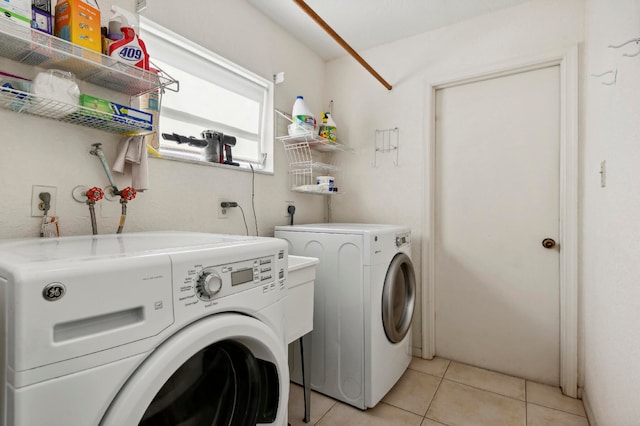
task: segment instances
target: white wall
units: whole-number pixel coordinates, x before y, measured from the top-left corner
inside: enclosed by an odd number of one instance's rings
[[[584,81],[584,115],[582,235],[582,260],[580,273],[582,290],[581,308],[582,326],[581,352],[583,353],[584,397],[590,416],[591,424],[613,426],[637,425],[640,421],[640,407],[637,402],[640,390],[640,264],[638,257],[640,250],[640,121],[640,57],[626,58],[621,54],[638,52],[638,45],[633,43],[622,49],[608,49],[608,44],[619,44],[632,38],[640,37],[640,0],[588,0],[586,10],[586,31]],[[617,84],[610,86],[602,85],[601,81],[610,81],[611,75],[600,79],[589,75],[618,68]],[[607,168],[607,180],[605,189],[600,186],[600,163],[605,160]]]
[[[92,143],[101,142],[109,163],[113,161],[120,136],[82,127],[0,110],[0,238],[36,237],[39,230],[39,219],[30,217],[31,185],[57,186],[57,213],[61,222],[60,228],[63,235],[91,234],[88,207],[72,200],[71,191],[77,185],[106,187],[108,182],[97,158],[88,154]],[[324,75],[324,62],[282,29],[245,2],[235,0],[191,1],[188,8],[167,0],[150,1],[143,15],[268,79],[276,72],[286,71],[286,81],[276,87],[276,107],[289,111],[297,94],[302,94],[314,110],[321,110]],[[229,219],[218,219],[217,202],[220,197],[239,202],[246,211],[250,234],[255,234],[251,205],[252,173],[150,158],[150,190],[141,194],[129,204],[125,232],[168,229],[244,234],[245,230],[240,210],[231,211]],[[255,202],[260,235],[273,235],[273,225],[287,224],[285,200],[296,201],[296,222],[323,221],[325,205],[323,197],[293,193],[287,189],[287,166],[281,143],[275,142],[275,176],[255,174]],[[101,201],[98,210],[98,226],[101,233],[114,233],[117,227],[120,207],[118,203]],[[128,102],[128,97],[80,82],[82,91],[121,102]],[[0,70],[20,74],[30,78],[35,75],[33,69],[5,59],[0,59]],[[118,187],[130,186],[130,176],[115,177]],[[134,10],[133,1],[119,0],[118,4]],[[110,3],[101,3],[102,11],[109,11]],[[285,123],[279,120],[279,130],[283,132]]]
[[[447,80],[453,75],[477,71],[495,64],[543,55],[579,43],[583,40],[584,4],[583,0],[534,0],[527,3],[430,32],[362,52],[364,58],[394,87],[390,93],[348,56],[327,63],[327,89],[335,103],[334,118],[338,125],[338,138],[356,149],[356,154],[343,159],[347,166],[341,185],[349,197],[337,197],[333,205],[333,221],[359,221],[409,224],[413,229],[413,256],[419,278],[423,267],[421,247],[422,241],[430,237],[425,225],[425,164],[429,161],[425,156],[428,132],[425,102],[427,84]],[[374,130],[396,127],[400,128],[399,167],[394,167],[395,154],[377,154],[378,168],[372,168]],[[421,353],[420,311],[418,307],[413,330],[415,353]]]

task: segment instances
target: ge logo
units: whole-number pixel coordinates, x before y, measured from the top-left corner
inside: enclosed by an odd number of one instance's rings
[[[54,301],[58,300],[64,296],[66,292],[64,285],[56,282],[57,283],[52,283],[46,286],[43,290],[43,297],[48,301]]]

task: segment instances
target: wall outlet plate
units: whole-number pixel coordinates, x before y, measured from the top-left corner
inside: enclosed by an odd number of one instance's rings
[[[292,205],[295,206],[295,201],[284,201],[285,204],[284,211],[285,212],[284,217],[289,218],[290,218],[290,214],[288,212],[288,206]]]
[[[229,218],[230,208],[225,208],[221,207],[221,203],[230,200],[223,199],[219,199],[217,204],[218,210],[218,218],[221,219],[225,219]]]
[[[50,205],[50,209],[47,214],[49,216],[55,216],[57,203],[56,204],[57,189],[56,187],[39,185],[32,185],[31,206],[31,217],[42,217],[44,214],[44,204],[39,197],[40,193],[47,192],[51,195]]]
[[[135,1],[136,13],[140,13],[142,10],[146,8],[147,4],[146,0],[137,0]]]

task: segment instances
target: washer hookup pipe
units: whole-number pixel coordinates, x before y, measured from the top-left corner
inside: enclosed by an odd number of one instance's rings
[[[95,206],[96,202],[102,200],[104,193],[101,188],[97,187],[92,187],[87,192],[87,198],[86,202],[89,207],[90,215],[91,222],[93,235],[97,235],[98,234],[96,218],[95,211]]]
[[[136,197],[136,190],[131,187],[125,187],[120,193],[120,202],[122,207],[122,211],[119,226],[116,233],[121,234],[123,230],[126,218],[127,210],[127,203]]]
[[[103,152],[101,148],[101,143],[96,143],[91,145],[95,148],[90,151],[91,156],[92,155],[98,156],[102,164],[104,170],[111,185],[113,189],[114,195],[120,195],[120,192],[115,184],[113,177],[110,171]]]

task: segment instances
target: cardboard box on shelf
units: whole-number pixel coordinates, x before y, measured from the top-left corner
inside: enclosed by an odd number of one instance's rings
[[[92,6],[80,0],[62,0],[57,3],[55,9],[55,16],[54,35],[58,37],[84,47],[98,52],[102,52],[102,44],[100,16],[100,11]]]
[[[47,13],[50,15],[52,10],[51,9],[51,0],[32,0],[31,3],[33,8],[35,8]]]
[[[32,16],[31,27],[38,30],[51,35],[53,34],[53,26],[52,16],[48,13],[36,8],[32,8]]]
[[[0,19],[7,19],[19,25],[26,27],[31,27],[31,4],[30,0],[4,0],[0,2]]]
[[[79,113],[90,116],[105,122],[111,121],[121,123],[134,124],[134,125],[147,130],[152,130],[152,114],[110,101],[85,94],[80,94],[80,105],[96,111],[80,110]]]

